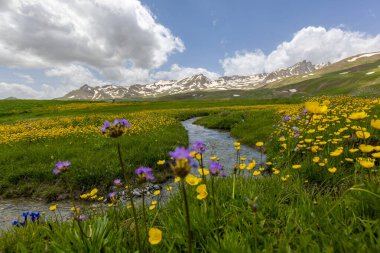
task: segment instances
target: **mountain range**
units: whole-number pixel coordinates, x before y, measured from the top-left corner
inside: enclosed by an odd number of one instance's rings
[[[107,85],[93,87],[87,84],[84,85],[78,89],[70,92],[60,99],[69,100],[98,100],[121,99],[152,98],[157,98],[169,96],[184,96],[184,94],[192,94],[196,97],[198,92],[218,92],[235,90],[240,91],[249,91],[253,90],[260,91],[264,91],[269,89],[273,92],[279,92],[298,93],[304,87],[294,84],[301,83],[308,83],[329,74],[334,73],[341,77],[348,77],[347,73],[351,73],[361,69],[359,66],[380,60],[380,52],[376,52],[352,56],[332,64],[328,63],[324,64],[315,65],[310,62],[305,60],[287,68],[277,70],[273,72],[246,76],[237,75],[220,77],[214,80],[210,79],[204,75],[200,74],[177,80],[161,80],[153,83],[145,84],[136,84],[128,86]],[[343,71],[351,68],[351,71]]]

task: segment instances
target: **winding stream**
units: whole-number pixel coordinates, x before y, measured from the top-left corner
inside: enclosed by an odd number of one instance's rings
[[[214,155],[220,158],[220,162],[224,167],[226,174],[231,174],[232,172],[235,161],[236,152],[233,144],[236,140],[227,132],[205,128],[205,127],[193,124],[198,118],[193,118],[182,122],[183,127],[187,130],[188,133],[190,148],[195,141],[200,140],[204,141],[207,147],[207,149],[204,155],[205,159],[205,167],[207,168],[210,161],[209,157]],[[23,220],[20,216],[22,212],[45,212],[48,219],[51,214],[49,210],[50,204],[44,203],[46,202],[27,199],[14,199],[12,200],[0,200],[0,231],[11,226],[11,222],[18,219]],[[249,159],[254,159],[258,162],[260,162],[261,153],[245,145],[241,145],[241,156]],[[58,207],[62,216],[67,217],[71,214],[70,209],[72,205],[67,201],[58,202]],[[197,175],[198,175],[198,171],[192,171]],[[263,162],[265,162],[265,156],[263,156]]]

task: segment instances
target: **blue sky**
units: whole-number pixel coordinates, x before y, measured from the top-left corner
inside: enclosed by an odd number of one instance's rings
[[[380,51],[380,0],[361,1],[325,0],[321,1],[289,0],[244,1],[208,0],[81,0],[46,0],[1,0],[0,5],[0,80],[0,99],[11,96],[22,98],[52,98],[62,96],[69,91],[86,84],[94,86],[112,83],[123,85],[152,82],[162,79],[177,79],[199,73],[215,78],[222,75],[251,75],[287,67],[303,60],[309,60],[314,63],[333,62],[355,54]]]

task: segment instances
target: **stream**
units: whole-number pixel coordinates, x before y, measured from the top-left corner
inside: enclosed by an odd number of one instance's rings
[[[220,158],[220,164],[222,164],[224,168],[224,172],[228,175],[232,173],[235,162],[236,153],[234,146],[235,139],[231,137],[229,132],[205,128],[205,127],[193,124],[198,118],[192,118],[182,122],[183,127],[188,131],[189,143],[190,148],[196,140],[202,140],[206,145],[207,149],[204,155],[205,168],[207,168],[210,161],[209,157],[214,155]],[[17,198],[19,199],[14,199],[0,200],[0,231],[12,226],[11,222],[18,219],[21,221],[24,219],[20,216],[24,212],[38,212],[45,213],[47,218],[52,217],[52,212],[48,211],[51,204],[41,201]],[[260,164],[261,154],[256,150],[250,147],[241,144],[241,148],[240,152],[242,157],[246,157],[249,160],[254,159]],[[71,213],[70,208],[72,206],[69,201],[62,201],[57,203],[62,217],[68,217]],[[199,176],[197,170],[191,172]],[[263,162],[265,162],[265,157],[263,154]]]

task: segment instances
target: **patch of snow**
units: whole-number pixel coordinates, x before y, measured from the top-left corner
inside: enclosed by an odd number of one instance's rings
[[[338,74],[343,75],[350,73],[348,72],[342,72]]]
[[[290,89],[289,92],[295,93],[296,91],[297,93],[297,89]]]
[[[241,95],[237,94],[233,94],[234,97],[239,97]]]
[[[375,52],[377,53],[369,53],[360,55],[356,57],[352,58],[346,61],[349,62],[353,62],[360,58],[366,57],[370,57],[374,55],[380,54],[380,52]]]
[[[315,74],[311,73],[310,72],[309,76],[313,76]]]
[[[370,75],[376,73],[374,72],[370,72],[366,73],[366,75]]]

